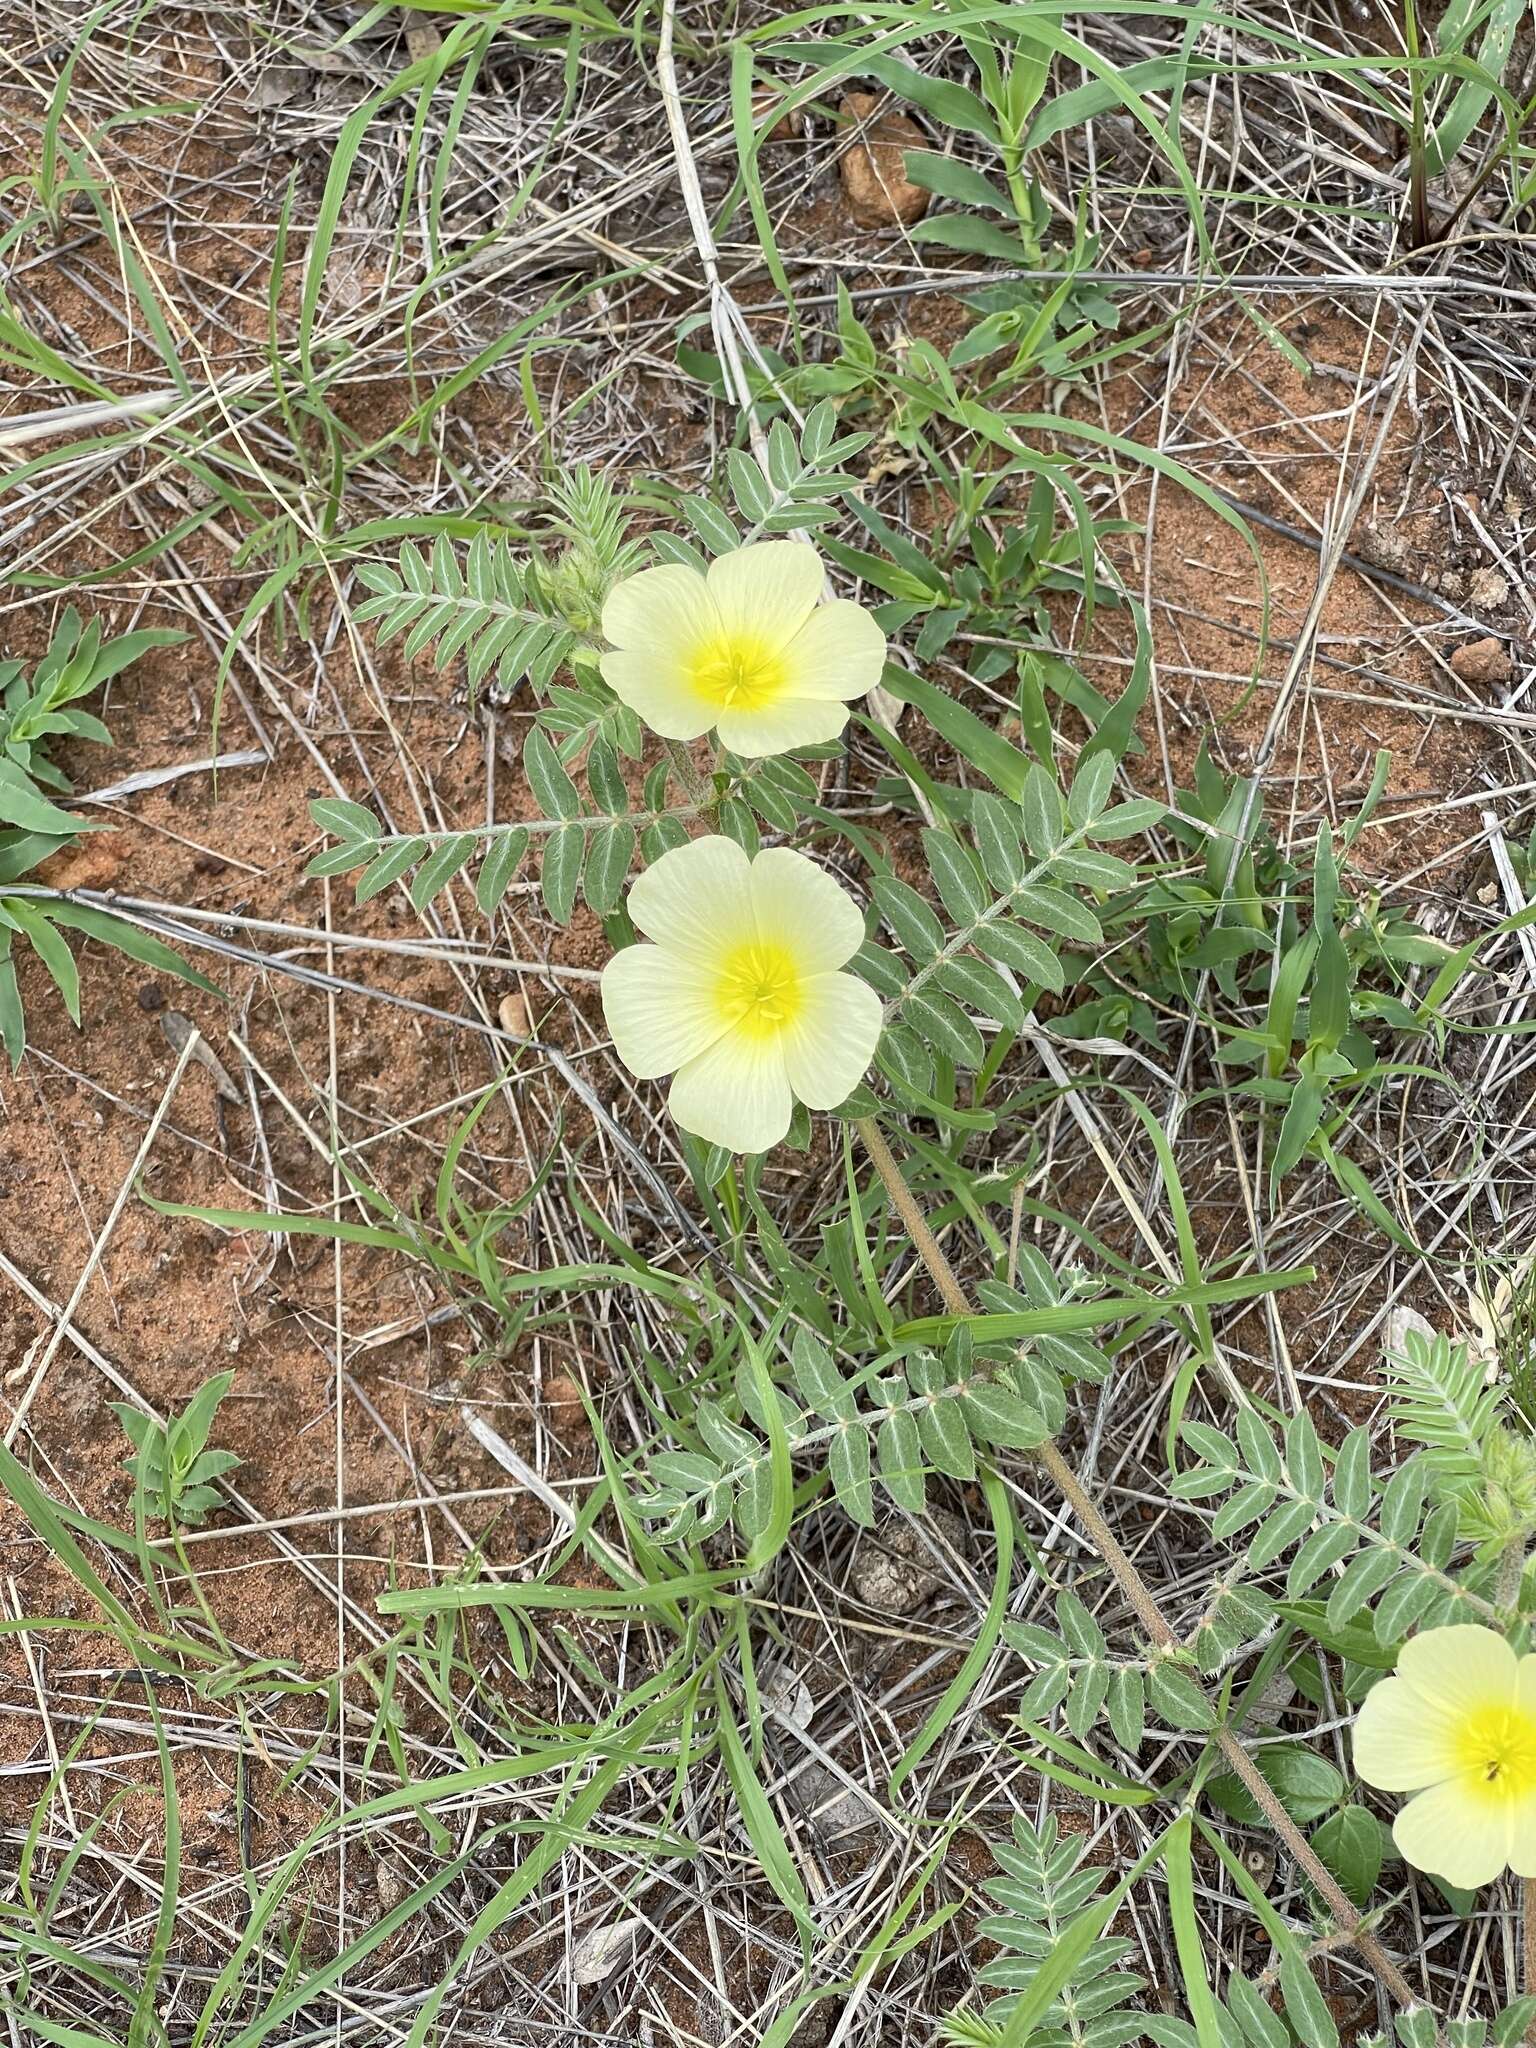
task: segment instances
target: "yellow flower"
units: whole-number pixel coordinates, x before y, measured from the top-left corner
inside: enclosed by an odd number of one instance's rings
[[[824,572],[815,548],[793,539],[750,544],[713,561],[706,576],[672,563],[642,571],[614,587],[604,607],[601,626],[614,649],[600,657],[601,672],[616,695],[662,737],[687,742],[717,728],[722,745],[745,757],[765,756],[837,738],[848,720],[847,702],[878,682],[885,657],[885,640],[870,614],[849,600],[819,604]]]
[[[867,1070],[880,1036],[883,1005],[868,984],[840,970],[864,940],[864,919],[850,895],[811,859],[787,849],[766,850],[751,859],[732,839],[711,835],[671,850],[636,879],[627,900],[631,919],[655,943],[627,948],[607,963],[601,985],[604,1013],[619,1056],[634,1074],[647,1079],[673,1072],[669,1109],[684,1130],[743,1154],[765,1151],[784,1138],[796,1099],[816,1110],[843,1103]]]
[[[1396,1675],[1378,1683],[1363,1701],[1354,1736],[1355,1765],[1362,1779],[1381,1790],[1417,1793],[1399,1812],[1393,1830],[1398,1849],[1409,1863],[1465,1890],[1493,1881],[1508,1867],[1521,1876],[1536,1876],[1536,1654],[1517,1658],[1503,1636],[1482,1626],[1460,1625],[1429,1630],[1406,1643],[1399,1657]]]

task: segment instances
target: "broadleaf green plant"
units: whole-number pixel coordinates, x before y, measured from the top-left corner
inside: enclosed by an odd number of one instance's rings
[[[212,991],[212,986],[161,940],[105,910],[39,886],[30,880],[42,863],[97,827],[72,815],[52,799],[70,793],[69,781],[50,755],[59,739],[110,745],[108,729],[81,702],[151,648],[178,644],[185,636],[172,630],[142,629],[107,640],[97,620],[85,625],[72,607],[61,616],[46,654],[33,670],[18,658],[0,662],[0,1038],[15,1067],[26,1049],[26,1024],[16,967],[17,941],[31,947],[57,988],[75,1025],[81,1019],[77,965],[61,928],[81,931],[140,961]]]
[[[230,1451],[207,1448],[219,1407],[233,1385],[234,1373],[226,1371],[207,1379],[177,1417],[164,1425],[139,1409],[122,1403],[110,1404],[135,1452],[124,1465],[143,1501],[145,1516],[163,1519],[174,1529],[200,1526],[221,1498],[213,1482],[235,1469],[242,1462]]]

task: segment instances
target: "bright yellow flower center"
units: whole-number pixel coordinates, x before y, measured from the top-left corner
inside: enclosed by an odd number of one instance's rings
[[[695,652],[688,671],[692,687],[701,698],[720,709],[758,710],[782,697],[788,679],[781,651],[756,637],[732,632],[704,642]]]
[[[1493,1804],[1522,1800],[1536,1791],[1536,1719],[1514,1706],[1493,1705],[1470,1712],[1458,1733],[1456,1744],[1458,1763],[1468,1791]]]
[[[719,1012],[726,1026],[760,1040],[775,1036],[792,1025],[804,1005],[801,971],[788,947],[774,942],[753,941],[733,949],[724,960],[716,993]]]

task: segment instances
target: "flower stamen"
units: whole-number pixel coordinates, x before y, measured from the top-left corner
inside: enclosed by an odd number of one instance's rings
[[[732,1027],[759,1038],[774,1037],[793,1023],[802,1006],[801,976],[793,955],[786,946],[756,940],[732,951],[723,962],[717,996],[722,1018]]]
[[[704,644],[693,661],[691,681],[699,696],[720,709],[757,710],[773,702],[785,692],[786,666],[777,651],[761,642],[737,637],[726,637]]]

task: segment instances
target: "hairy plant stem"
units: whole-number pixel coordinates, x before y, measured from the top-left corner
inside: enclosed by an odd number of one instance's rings
[[[1398,2004],[1407,2010],[1424,2004],[1396,1962],[1364,1924],[1361,1915],[1316,1854],[1236,1736],[1222,1724],[1213,1705],[1211,1739],[1308,1878],[1338,1924]],[[1154,1646],[1166,1652],[1178,1648],[1180,1643],[1155,1598],[1054,1439],[1049,1438],[1034,1453],[1114,1577]],[[860,1137],[893,1204],[948,1311],[961,1316],[976,1313],[874,1119],[862,1118],[856,1122]],[[1527,1963],[1530,1967],[1532,1915],[1526,1912]],[[1437,2042],[1444,2039],[1437,2022]]]
[[[714,805],[716,796],[712,781],[699,770],[683,742],[667,739],[662,744],[680,784],[691,803],[703,810]]]

